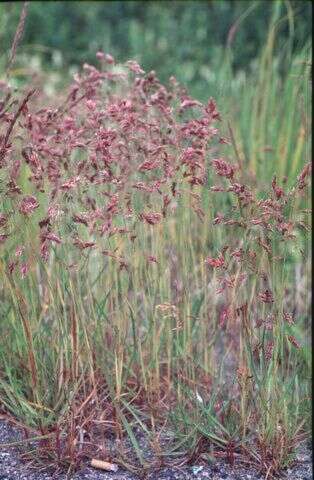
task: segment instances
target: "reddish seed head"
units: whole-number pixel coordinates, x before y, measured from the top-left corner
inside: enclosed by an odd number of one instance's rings
[[[119,260],[119,270],[122,271],[123,269],[127,271],[128,273],[129,268],[127,262],[124,260]]]
[[[262,318],[258,318],[255,323],[255,327],[258,328],[259,328],[263,325],[264,321]]]
[[[25,247],[23,246],[19,246],[16,248],[15,255],[17,257],[21,257],[25,249]]]
[[[106,63],[110,64],[114,64],[115,62],[114,57],[109,54],[105,54],[104,58],[106,62]]]
[[[7,222],[8,217],[4,214],[0,213],[0,227],[4,226]]]
[[[139,215],[139,217],[141,220],[145,220],[147,224],[154,225],[160,222],[162,218],[162,215],[159,213],[152,212],[147,214],[143,213]]]
[[[74,245],[80,249],[80,250],[84,250],[84,249],[93,247],[97,244],[94,242],[84,242],[78,238],[73,242],[73,246]]]
[[[49,257],[49,254],[48,243],[44,241],[41,243],[40,250],[40,255],[43,260],[43,261],[47,262]]]
[[[160,162],[158,161],[150,161],[148,160],[144,162],[139,166],[138,170],[142,172],[143,171],[149,171],[157,168],[160,166]]]
[[[281,198],[284,194],[284,192],[282,188],[278,187],[277,182],[276,176],[274,176],[272,182],[272,188],[276,197],[277,200]]]
[[[72,178],[62,184],[60,187],[63,190],[69,190],[73,188],[79,183],[80,179],[80,177],[78,176],[73,178]]]
[[[155,263],[157,264],[158,262],[156,257],[151,255],[150,255],[147,257],[149,262],[151,263]]]
[[[310,175],[311,169],[311,165],[309,162],[303,169],[301,172],[301,173],[298,178],[299,181],[304,181],[306,177]]]
[[[284,192],[282,188],[278,187],[277,186],[274,190],[275,194],[277,199],[280,199],[284,194]]]
[[[224,220],[224,218],[223,214],[219,213],[218,213],[216,217],[214,218],[213,223],[214,225],[218,224],[221,224]]]
[[[26,276],[29,270],[29,265],[25,263],[22,263],[20,267],[21,278],[24,279]]]
[[[76,214],[74,214],[72,218],[75,223],[80,223],[86,225],[84,226],[88,226],[88,221],[86,217],[82,215]]]
[[[62,243],[61,240],[56,234],[52,233],[44,233],[46,234],[42,234],[42,239],[46,241],[47,240],[58,244]]]
[[[42,220],[38,222],[38,224],[41,229],[49,225],[50,225],[50,219],[47,217]]]
[[[266,345],[265,350],[265,359],[269,361],[272,357],[274,345],[274,343],[273,341],[269,341]]]
[[[202,107],[202,103],[196,100],[194,100],[188,97],[187,97],[183,99],[182,100],[180,106],[180,111],[182,111],[188,108],[195,107],[195,106]]]
[[[293,325],[294,324],[294,320],[292,315],[291,314],[287,312],[283,312],[283,316],[285,321],[290,325]]]
[[[229,307],[224,307],[220,313],[219,320],[219,325],[221,328],[225,327],[227,322],[230,317],[231,319],[231,312]]]
[[[216,159],[212,160],[212,164],[214,168],[217,175],[222,176],[229,179],[232,179],[234,175],[235,171],[235,167],[224,160],[220,158],[221,159]]]
[[[279,232],[283,235],[287,234],[291,237],[293,237],[293,235],[291,233],[293,229],[293,225],[294,226],[292,222],[279,222],[276,227]]]
[[[238,249],[237,249],[233,251],[230,255],[231,257],[236,258],[239,262],[242,259],[244,252],[242,248]]]
[[[298,342],[294,336],[287,336],[287,337],[289,341],[295,348],[300,349],[301,347],[300,343]]]
[[[142,70],[140,66],[136,61],[130,60],[131,61],[127,61],[126,64],[129,69],[130,70],[134,73],[138,75],[140,74],[144,74],[145,72],[146,71]]]
[[[33,211],[39,207],[39,204],[37,200],[34,196],[25,196],[20,204],[19,210],[20,212],[21,213],[25,215],[30,215]]]
[[[18,264],[18,262],[16,261],[12,262],[9,262],[8,265],[8,270],[11,275],[13,274],[11,273],[13,273],[15,269]]]
[[[205,261],[206,264],[214,268],[220,268],[224,266],[225,264],[224,257],[220,254],[218,258],[216,259],[209,257],[206,258]]]
[[[272,331],[271,330],[273,329],[273,325],[275,320],[275,318],[274,314],[268,314],[266,318],[264,323],[265,325],[266,330]]]
[[[0,234],[0,244],[6,243],[4,242],[7,240],[8,236],[7,234]]]
[[[225,188],[221,186],[217,186],[215,185],[211,187],[210,186],[210,190],[214,192],[224,192],[225,190]]]
[[[211,119],[216,120],[221,120],[220,114],[219,113],[217,109],[215,101],[211,98],[210,98],[207,105],[205,109],[208,114],[210,115]]]
[[[264,303],[273,303],[274,301],[273,295],[271,291],[267,289],[263,292],[261,294],[260,292],[258,296],[261,302],[262,301]]]

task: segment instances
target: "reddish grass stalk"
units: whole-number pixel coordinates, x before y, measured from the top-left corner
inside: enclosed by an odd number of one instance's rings
[[[7,65],[6,69],[6,73],[8,76],[9,71],[13,64],[15,59],[17,48],[22,36],[24,30],[25,22],[27,16],[28,6],[29,2],[24,2],[19,21],[15,34],[11,48],[10,54]]]

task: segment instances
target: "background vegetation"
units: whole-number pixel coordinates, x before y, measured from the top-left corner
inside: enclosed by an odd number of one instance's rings
[[[153,68],[164,83],[173,74],[189,88],[190,93],[204,99],[213,93],[212,80],[222,66],[227,52],[231,53],[231,65],[234,70],[248,73],[252,68],[256,70],[260,52],[264,47],[269,26],[275,19],[280,20],[276,26],[276,40],[275,51],[282,73],[288,66],[292,55],[301,51],[311,36],[312,6],[310,1],[229,0],[223,1],[168,1],[152,2],[148,1],[80,2],[30,2],[27,22],[20,52],[40,54],[47,68],[59,68],[94,61],[95,51],[101,49],[112,54],[122,62],[134,57],[147,72]],[[2,58],[6,56],[10,48],[22,5],[17,2],[0,3],[0,41]],[[227,44],[232,45],[232,51],[226,50]]]

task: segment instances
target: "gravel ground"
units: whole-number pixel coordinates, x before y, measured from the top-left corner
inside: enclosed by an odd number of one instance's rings
[[[200,480],[204,479],[217,480],[262,480],[265,476],[258,475],[254,470],[239,468],[232,468],[224,462],[218,461],[212,464],[188,466],[180,468],[165,468],[156,472],[148,474],[146,477],[139,477],[120,469],[115,473],[108,473],[86,466],[72,477],[73,480],[144,480],[185,480]],[[56,475],[52,473],[33,470],[28,466],[23,463],[18,454],[18,450],[11,447],[1,447],[2,444],[13,442],[19,439],[19,431],[4,421],[0,421],[0,480],[47,480],[51,479],[62,480],[67,480],[65,475],[60,474]],[[313,478],[312,463],[312,453],[309,447],[305,447],[297,454],[297,461],[295,465],[281,474],[278,478],[289,480],[310,480]]]

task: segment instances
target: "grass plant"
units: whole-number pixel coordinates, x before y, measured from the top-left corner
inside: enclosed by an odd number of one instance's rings
[[[0,395],[2,412],[24,426],[27,445],[31,438],[41,438],[35,454],[38,462],[73,470],[92,455],[108,460],[109,441],[128,438],[128,445],[117,450],[115,461],[134,471],[156,468],[171,462],[223,456],[230,462],[251,462],[270,477],[292,462],[296,446],[309,437],[310,414],[310,305],[308,281],[310,264],[309,233],[310,130],[308,102],[310,95],[306,52],[290,62],[287,74],[281,75],[273,51],[276,17],[258,68],[248,81],[237,86],[224,69],[225,82],[230,79],[230,97],[219,109],[213,98],[203,104],[189,96],[173,77],[165,88],[153,72],[145,73],[134,60],[118,66],[109,54],[97,53],[97,66],[85,65],[62,96],[49,107],[44,91],[23,90],[18,97],[7,82],[1,83],[0,202],[0,318],[2,335],[0,341]],[[141,439],[145,438],[156,456],[149,461],[143,453]],[[135,458],[130,461],[130,446]]]

